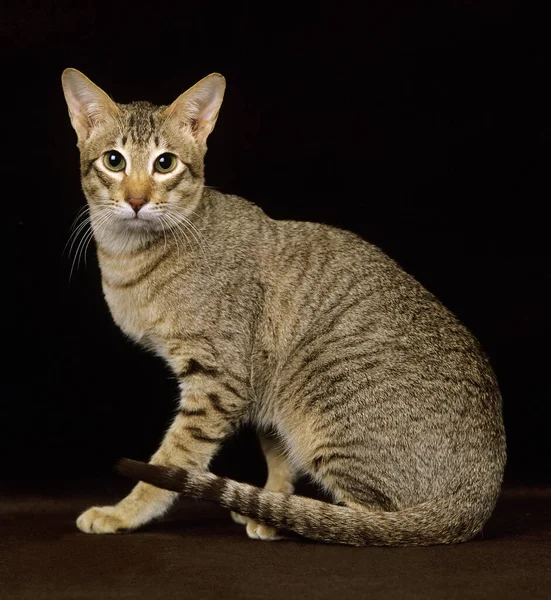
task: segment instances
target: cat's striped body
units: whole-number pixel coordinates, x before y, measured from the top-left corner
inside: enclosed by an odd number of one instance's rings
[[[176,491],[215,500],[252,520],[246,525],[252,537],[274,537],[276,528],[287,528],[312,538],[344,543],[396,545],[446,543],[465,540],[478,532],[492,511],[499,491],[506,456],[500,396],[493,372],[474,338],[437,300],[379,250],[350,233],[317,224],[273,221],[248,201],[203,188],[203,157],[206,137],[212,128],[221,99],[202,82],[167,109],[142,103],[125,106],[111,104],[93,84],[70,71],[65,86],[73,121],[93,95],[95,110],[103,103],[103,117],[79,132],[84,190],[90,203],[105,296],[115,321],[130,337],[164,357],[178,378],[182,392],[179,412],[149,467],[126,463],[126,470],[171,492],[142,483],[115,507],[91,508],[77,521],[83,531],[110,532],[139,526],[168,509]],[[246,420],[258,428],[269,466],[268,492],[207,474],[208,464],[222,441]],[[290,495],[297,475],[307,475],[321,485],[340,505],[333,505]],[[127,161],[124,173],[111,174],[96,155],[114,148]],[[155,171],[155,157],[170,151],[180,161],[171,176]],[[164,470],[162,465],[175,465],[188,471]],[[132,213],[136,197],[144,207]]]

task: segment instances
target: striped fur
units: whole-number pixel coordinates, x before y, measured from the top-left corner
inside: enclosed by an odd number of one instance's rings
[[[81,74],[71,69],[63,74],[63,85],[81,156],[81,176],[100,265],[104,295],[115,322],[131,339],[164,358],[178,380],[181,393],[177,413],[151,463],[159,467],[175,465],[185,472],[133,466],[132,474],[143,480],[115,506],[88,508],[76,522],[86,533],[106,533],[134,529],[165,513],[179,492],[214,500],[231,509],[252,538],[276,539],[278,528],[287,528],[311,538],[344,543],[400,545],[442,543],[466,540],[482,528],[499,494],[505,460],[505,441],[498,384],[486,357],[471,333],[424,288],[377,248],[351,233],[318,224],[272,220],[251,202],[210,189],[204,185],[204,159],[207,138],[215,124],[224,91],[224,79],[218,74],[203,79],[166,108],[140,102],[121,106]],[[256,427],[267,462],[268,478],[264,490],[208,475],[209,464],[222,442],[245,422]],[[328,493],[335,505],[293,496],[295,479],[305,475]],[[166,151],[176,156],[175,169],[168,174],[155,171],[155,160]],[[102,156],[114,151],[124,156],[124,170],[110,171]],[[131,206],[131,199],[141,199],[139,213]]]

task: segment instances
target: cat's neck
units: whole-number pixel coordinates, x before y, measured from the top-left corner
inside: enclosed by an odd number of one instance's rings
[[[98,259],[103,281],[110,286],[119,287],[126,287],[142,277],[142,273],[149,272],[151,266],[160,263],[172,251],[172,244],[168,241],[165,247],[161,238],[152,236],[148,239],[144,239],[137,243],[128,244],[123,248],[105,243],[105,238],[101,239],[96,238],[97,251]]]
[[[182,227],[167,231],[162,229],[150,230],[129,230],[116,224],[109,228],[102,227],[99,220],[95,223],[92,215],[92,226],[96,243],[99,263],[103,280],[116,286],[127,286],[133,281],[144,278],[145,273],[151,273],[168,260],[181,271],[191,269],[200,262],[197,254],[203,249],[196,243],[203,238],[201,222],[204,218],[204,207],[188,219],[187,234]]]
[[[104,254],[119,258],[123,260],[131,259],[134,255],[143,253],[163,239],[163,234],[162,230],[137,230],[131,230],[123,225],[125,223],[114,223],[107,226],[103,226],[99,218],[97,220],[92,213],[92,228],[97,246]]]

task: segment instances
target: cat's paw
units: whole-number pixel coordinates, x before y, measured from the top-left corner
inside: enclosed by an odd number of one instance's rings
[[[246,531],[249,538],[254,539],[258,539],[266,541],[273,541],[278,540],[282,538],[274,527],[267,525],[259,523],[251,519],[248,519],[246,527]]]
[[[245,525],[248,523],[249,519],[233,511],[230,512],[232,520],[236,523],[240,524]]]
[[[128,531],[131,527],[118,512],[116,506],[107,506],[103,507],[93,507],[87,510],[80,515],[76,522],[78,528],[85,533],[94,533],[98,534],[113,533]]]
[[[248,536],[252,539],[259,539],[267,541],[270,540],[278,540],[283,538],[277,534],[277,530],[273,527],[259,523],[249,518],[232,511],[230,513],[233,520],[239,524],[246,525],[246,531]]]

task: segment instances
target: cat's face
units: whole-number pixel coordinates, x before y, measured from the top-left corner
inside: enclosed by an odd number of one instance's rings
[[[62,82],[72,124],[77,133],[81,159],[82,185],[88,201],[96,234],[107,231],[125,238],[159,232],[175,226],[195,210],[203,189],[203,161],[206,148],[206,139],[214,127],[224,92],[224,80],[222,76],[214,74],[204,79],[182,95],[169,107],[158,107],[146,102],[138,102],[126,105],[116,104],[99,88],[78,71],[69,68],[63,73]]]

